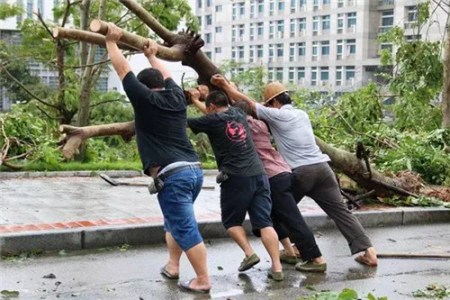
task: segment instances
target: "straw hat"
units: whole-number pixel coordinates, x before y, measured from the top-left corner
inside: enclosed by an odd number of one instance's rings
[[[275,82],[268,83],[265,87],[263,93],[264,105],[265,105],[272,100],[272,99],[281,94],[288,91],[285,86],[281,83],[277,81],[273,81]]]

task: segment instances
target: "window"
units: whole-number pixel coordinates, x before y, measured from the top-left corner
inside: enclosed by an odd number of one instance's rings
[[[217,33],[221,33],[222,31],[222,27],[220,26],[216,27],[215,28],[215,32]]]
[[[342,13],[339,13],[337,16],[337,33],[343,33],[344,23],[344,18]]]
[[[217,54],[222,53],[222,51],[221,47],[216,47],[215,50],[216,55]]]
[[[345,71],[346,75],[345,75],[346,80],[354,80],[355,76],[355,66],[347,66],[345,67]]]
[[[312,86],[316,86],[317,84],[317,67],[312,67],[311,70],[311,84]]]
[[[323,0],[322,3],[324,5],[329,5],[330,4],[330,0]]]
[[[258,14],[261,15],[263,14],[264,10],[264,0],[259,0],[258,3]]]
[[[256,46],[257,50],[257,56],[258,58],[262,58],[263,56],[263,45],[258,45]]]
[[[339,8],[344,6],[344,0],[338,0],[338,6]]]
[[[291,0],[290,3],[290,11],[291,13],[295,13],[297,10],[297,0]]]
[[[274,73],[273,68],[269,67],[268,70],[268,77],[269,81],[272,81],[274,76]]]
[[[319,9],[319,0],[313,0],[313,10],[316,11]]]
[[[289,46],[289,61],[291,62],[295,61],[295,51],[296,53],[295,45],[294,43],[290,43]]]
[[[262,37],[264,33],[264,32],[263,28],[264,30],[263,24],[264,26],[263,22],[259,22],[258,24],[257,22],[257,33],[259,37]]]
[[[205,19],[206,17],[206,25],[212,25],[212,15],[206,15]]]
[[[341,60],[343,56],[343,40],[337,40],[336,45],[336,58],[337,60]]]
[[[210,60],[212,57],[212,55],[210,51],[206,51],[208,52],[205,52],[205,54]]]
[[[313,35],[317,35],[318,34],[319,26],[319,18],[316,16],[314,16],[313,19]]]
[[[347,13],[347,28],[356,28],[356,12],[350,12],[352,13]]]
[[[407,16],[407,22],[409,23],[413,23],[417,22],[417,6],[408,6],[407,8],[406,6]]]
[[[346,39],[347,53],[350,54],[356,54],[356,40],[354,39],[348,39],[347,41]]]
[[[321,67],[320,70],[320,80],[323,81],[328,81],[329,79],[329,68],[327,67]]]
[[[197,17],[198,19],[199,24],[201,27],[202,23],[202,17],[200,16]]]
[[[202,8],[202,0],[197,0],[197,6],[198,8]]]
[[[222,12],[222,5],[216,5],[215,10],[215,12]]]
[[[283,68],[276,68],[276,80],[281,81],[279,82],[283,81]]]
[[[206,33],[205,36],[205,41],[207,44],[211,43],[211,34],[210,33]]]
[[[379,33],[384,33],[388,31],[393,27],[394,21],[394,14],[393,10],[386,10],[388,11],[383,11],[381,17],[381,25],[379,28]]]
[[[250,45],[249,50],[249,62],[254,62],[254,57],[255,49],[254,51],[255,46],[254,45]]]
[[[305,34],[306,30],[306,18],[301,18],[299,19],[298,20],[299,32],[303,35]]]
[[[321,55],[324,56],[328,56],[330,53],[330,42],[328,41],[322,41],[321,44]]]
[[[337,66],[336,69],[336,78],[335,85],[337,86],[341,86],[342,84],[342,74],[343,70],[342,66]]]
[[[233,25],[232,28],[232,40],[233,42],[236,41],[236,25]]]
[[[297,77],[299,81],[304,80],[305,76],[305,67],[298,67],[297,70]]]
[[[250,39],[250,40],[254,40],[254,39],[255,24],[254,23],[250,23],[249,35]]]
[[[324,31],[328,31],[330,28],[330,16],[328,15],[324,16],[322,16],[322,30]]]
[[[283,13],[285,9],[285,2],[283,1],[279,1],[278,4],[278,11],[279,13]]]
[[[284,20],[278,20],[277,23],[277,37],[279,38],[283,38],[284,34]]]
[[[317,61],[318,59],[318,42],[316,41],[314,41],[312,45],[312,59],[313,61]]]
[[[250,18],[254,18],[255,16],[255,3],[252,2],[250,5]]]
[[[244,46],[239,46],[238,49],[238,54],[240,59],[243,59],[244,57]]]
[[[271,21],[269,23],[269,38],[274,38],[274,23],[275,22]]]
[[[296,24],[297,20],[295,19],[290,19],[290,28],[289,33],[290,31],[290,37],[294,37],[296,32]]]
[[[276,56],[279,57],[283,57],[284,55],[284,53],[283,44],[276,44]]]
[[[41,0],[38,0],[37,7],[38,5],[38,11],[41,12],[42,15],[44,12],[44,4],[43,2],[45,1]]]
[[[288,77],[290,82],[293,82],[295,78],[295,71],[294,67],[289,67],[288,72]]]
[[[232,59],[235,60],[236,58],[236,48],[234,47],[232,47]]]
[[[238,36],[239,36],[242,41],[245,33],[245,29],[244,24],[242,24],[238,26]]]
[[[269,47],[269,62],[273,62],[274,52],[274,45],[270,44]]]
[[[237,15],[237,8],[236,3],[233,3],[232,6],[232,20],[235,20]]]
[[[239,14],[240,16],[244,16],[245,14],[245,2],[241,2],[243,3],[239,3]]]
[[[275,7],[275,5],[274,0],[271,0],[269,6],[269,12],[270,16],[274,15]]]
[[[211,2],[213,1],[210,0],[206,0],[206,6],[209,7],[211,6]]]
[[[297,44],[298,48],[298,56],[302,57],[306,56],[306,49],[305,42],[302,42]]]

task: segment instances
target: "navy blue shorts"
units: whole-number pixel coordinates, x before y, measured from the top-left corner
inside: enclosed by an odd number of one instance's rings
[[[246,213],[248,212],[251,224],[254,229],[261,229],[272,225],[270,214],[272,205],[270,195],[270,189],[267,175],[264,174],[253,176],[244,177],[246,176],[229,175],[229,178],[221,184],[221,207],[222,223],[226,229],[235,226],[241,226],[245,219]]]
[[[164,218],[164,230],[171,233],[173,237],[183,251],[186,251],[195,246],[203,241],[195,218],[193,206],[194,202],[201,190],[203,179],[203,171],[197,166],[191,166],[191,167],[175,173],[164,180],[164,185],[162,189],[158,194],[158,199]]]

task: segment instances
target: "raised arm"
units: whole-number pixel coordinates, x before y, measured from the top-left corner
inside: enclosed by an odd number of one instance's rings
[[[211,83],[216,86],[223,90],[228,96],[233,103],[239,100],[243,100],[247,102],[253,112],[257,111],[256,110],[256,101],[251,98],[247,95],[237,89],[237,87],[227,80],[226,80],[224,76],[220,74],[216,74],[211,77]]]
[[[108,23],[108,31],[105,38],[106,40],[106,47],[111,61],[113,66],[117,73],[121,81],[131,70],[129,62],[118,47],[117,43],[122,35],[122,30],[112,23]]]
[[[205,97],[203,96],[205,95],[202,96],[201,91],[198,90],[200,89],[189,88],[191,89],[187,89],[186,92],[189,93],[191,102],[196,106],[198,110],[202,112],[203,114],[207,114],[207,111],[205,103],[200,101],[201,97]]]
[[[166,65],[163,61],[157,58],[156,56],[158,49],[157,44],[154,40],[149,39],[144,47],[144,54],[153,68],[158,70],[162,73],[164,80],[172,76]]]

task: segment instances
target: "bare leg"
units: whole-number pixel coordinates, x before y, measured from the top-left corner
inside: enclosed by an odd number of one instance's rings
[[[196,274],[196,278],[191,281],[190,287],[197,289],[210,289],[211,287],[207,266],[207,251],[203,241],[195,246],[186,251],[186,254]]]
[[[255,253],[255,252],[248,241],[248,239],[245,231],[243,227],[241,226],[235,226],[228,228],[227,231],[232,238],[239,246],[244,252],[246,256],[247,257],[248,257]]]
[[[360,263],[365,264],[369,266],[373,267],[377,266],[377,255],[376,251],[374,247],[370,247],[366,249],[364,254],[358,255],[360,256],[355,257],[355,260]]]
[[[296,254],[293,246],[289,238],[288,237],[281,240],[280,241],[283,246],[284,252],[285,250],[286,255],[291,256],[296,256]]]
[[[280,272],[282,271],[282,267],[280,261],[278,243],[278,237],[273,227],[265,227],[260,230],[261,232],[261,238],[262,242],[271,258],[272,264],[272,271],[275,272]]]
[[[169,232],[166,232],[165,237],[169,253],[169,260],[165,268],[170,274],[174,275],[178,275],[179,273],[179,266],[180,258],[182,254],[182,250]]]

